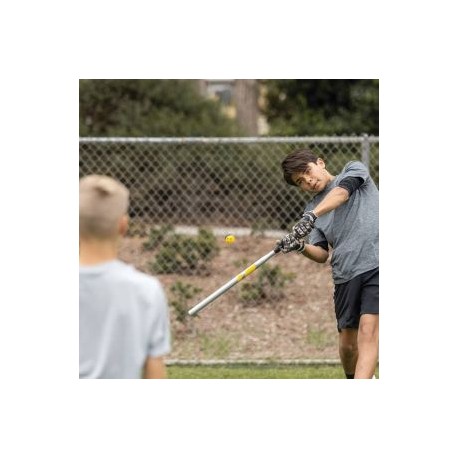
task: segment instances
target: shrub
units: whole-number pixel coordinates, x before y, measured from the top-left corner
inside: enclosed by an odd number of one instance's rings
[[[295,274],[291,273],[284,273],[279,266],[270,267],[265,264],[259,271],[256,280],[252,283],[247,283],[242,285],[240,290],[239,297],[242,303],[246,305],[258,305],[263,302],[272,302],[280,300],[285,296],[284,289],[285,285],[295,277]]]
[[[188,301],[194,297],[198,293],[202,291],[202,289],[190,284],[183,283],[177,280],[171,287],[171,291],[174,296],[174,300],[170,300],[170,305],[175,309],[176,315],[177,320],[181,323],[185,323],[189,316],[187,312],[189,307]]]
[[[159,274],[167,274],[174,273],[192,275],[204,274],[208,273],[209,263],[219,252],[219,248],[216,241],[216,237],[210,231],[200,228],[197,237],[190,237],[178,234],[175,234],[165,240],[156,256],[155,261],[149,265],[153,272]]]
[[[204,228],[200,228],[198,234],[197,239],[197,243],[200,251],[204,260],[210,260],[214,258],[219,252],[219,248],[217,244],[216,238],[210,230]]]
[[[154,250],[162,243],[169,233],[173,231],[173,225],[163,225],[156,229],[152,228],[149,233],[147,241],[143,243],[143,250]]]

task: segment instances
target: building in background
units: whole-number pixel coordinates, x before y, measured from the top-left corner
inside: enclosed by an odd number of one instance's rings
[[[246,134],[254,136],[268,134],[268,128],[266,120],[262,115],[260,108],[263,102],[263,91],[256,79],[206,79],[204,80],[197,80],[200,93],[206,97],[218,99],[222,103],[224,112],[228,117],[235,118],[240,126]]]

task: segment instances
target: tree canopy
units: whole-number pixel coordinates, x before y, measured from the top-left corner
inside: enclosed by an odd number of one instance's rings
[[[80,111],[79,115],[80,129],[80,136],[222,136],[240,135],[236,122],[223,114],[217,101],[206,99],[198,93],[197,84],[192,80],[102,80],[80,80]]]
[[[266,104],[264,112],[270,127],[269,135],[325,135],[366,134],[379,135],[379,119],[378,98],[379,86],[378,80],[262,80],[266,90]]]
[[[236,121],[224,115],[218,100],[210,100],[199,94],[196,80],[80,80],[80,136],[238,136],[243,134]],[[298,135],[339,135],[368,133],[374,135],[379,133],[378,80],[257,80],[265,88],[265,105],[263,111],[269,126],[269,135],[293,136]]]

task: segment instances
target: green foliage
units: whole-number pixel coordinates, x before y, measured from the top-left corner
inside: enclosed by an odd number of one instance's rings
[[[195,275],[208,273],[210,261],[218,254],[219,250],[216,239],[212,232],[200,227],[198,237],[191,237],[178,234],[173,234],[163,242],[154,262],[149,265],[153,272],[159,274],[166,274],[175,273],[189,275]]]
[[[215,257],[219,253],[219,248],[217,244],[216,238],[213,234],[212,231],[204,228],[199,228],[198,236],[197,239],[197,243],[202,257],[204,261],[209,261]]]
[[[163,241],[173,230],[173,225],[164,225],[156,229],[152,228],[149,233],[147,241],[143,245],[143,250],[153,250],[157,248]]]
[[[195,80],[144,80],[80,80],[80,136],[222,136],[231,136],[240,134],[235,121],[226,117],[222,112],[218,102],[204,98],[198,92]]]
[[[270,135],[314,135],[342,135],[367,133],[373,135],[379,135],[379,80],[262,80],[267,90],[265,114],[270,127]]]
[[[338,174],[345,163],[351,160],[361,160],[361,146],[359,141],[348,145],[298,142],[293,144],[233,144],[230,148],[225,144],[111,144],[91,144],[80,144],[80,176],[92,173],[107,174],[121,180],[131,190],[131,234],[146,233],[152,224],[164,224],[211,225],[252,227],[255,235],[263,235],[265,221],[273,218],[270,229],[286,229],[286,223],[300,218],[306,201],[311,197],[284,183],[280,163],[288,152],[300,148],[309,147],[324,159],[331,173]],[[192,121],[196,107],[189,101],[194,97],[200,98],[198,104],[211,105],[219,114],[219,107],[215,102],[203,99],[197,94],[188,97],[182,85],[195,87],[195,83],[177,80],[81,80],[80,135],[220,135],[212,129],[217,129],[221,115],[210,116],[211,131],[204,129],[189,129],[185,126],[198,121]],[[378,82],[373,80],[268,80],[264,83],[269,88],[267,110],[273,135],[311,135],[367,132],[378,134]],[[378,145],[371,147],[371,175],[378,184]],[[155,112],[165,110],[172,116],[168,124],[155,123]],[[173,94],[180,96],[187,109],[179,110]],[[135,111],[132,107],[134,103],[148,105],[148,109]],[[232,135],[226,129],[223,135]],[[145,115],[144,122],[137,118]]]
[[[272,267],[265,265],[260,268],[255,281],[251,283],[246,283],[241,286],[239,296],[242,303],[246,305],[258,305],[264,302],[274,302],[280,300],[285,296],[284,289],[285,285],[295,277],[295,274],[291,273],[284,273],[279,266]]]
[[[176,315],[177,320],[181,323],[185,323],[189,317],[188,313],[189,305],[189,300],[193,298],[196,294],[202,291],[202,289],[190,284],[184,283],[178,281],[173,284],[171,288],[171,292],[173,293],[174,299],[170,301],[170,305],[175,309]]]

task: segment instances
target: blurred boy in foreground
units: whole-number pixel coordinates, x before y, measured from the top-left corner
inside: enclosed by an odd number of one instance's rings
[[[129,192],[125,186],[110,177],[95,175],[80,178],[79,191],[79,228],[80,250],[79,297],[79,378],[166,378],[166,372],[163,356],[170,352],[170,330],[167,301],[162,286],[156,278],[140,272],[118,259],[118,245],[121,238],[127,233],[128,219]]]

